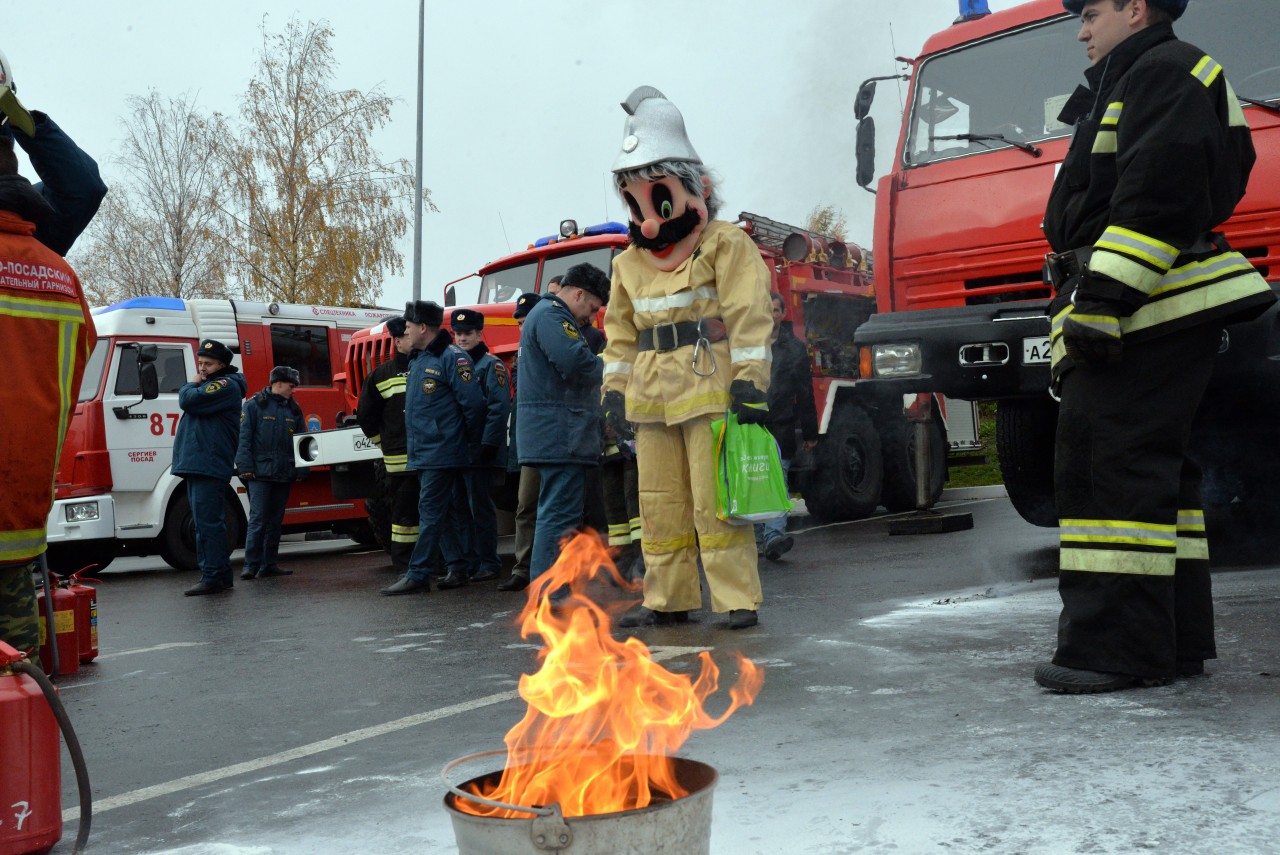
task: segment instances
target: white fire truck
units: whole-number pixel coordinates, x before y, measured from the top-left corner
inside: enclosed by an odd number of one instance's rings
[[[302,381],[295,394],[310,432],[338,426],[345,415],[342,389],[345,355],[352,332],[379,322],[394,310],[276,304],[228,300],[141,297],[93,310],[98,341],[89,359],[61,457],[55,485],[55,503],[48,519],[49,563],[56,571],[69,572],[92,563],[104,568],[119,554],[160,554],[172,567],[195,568],[194,530],[185,490],[171,469],[173,443],[180,417],[177,390],[195,375],[195,349],[202,338],[219,339],[237,352],[234,362],[246,375],[250,395],[265,387],[273,365],[288,365],[300,371]],[[284,531],[335,530],[365,541],[371,538],[362,499],[335,499],[327,476],[295,482],[286,513]],[[225,494],[228,535],[232,544],[242,543],[248,512],[247,492],[235,478]]]

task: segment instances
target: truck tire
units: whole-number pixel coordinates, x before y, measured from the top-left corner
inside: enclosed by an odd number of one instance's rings
[[[816,450],[815,468],[807,476],[802,490],[809,513],[820,523],[860,519],[870,515],[880,503],[883,475],[880,439],[870,416],[858,405],[846,404],[838,408]]]
[[[997,453],[1006,490],[1013,506],[1026,522],[1042,527],[1057,527],[1058,523],[1054,493],[1054,451],[1058,406],[1049,398],[1039,399],[1012,399],[998,401],[996,423]]]
[[[900,411],[880,421],[880,436],[884,471],[881,504],[888,510],[895,513],[916,509],[915,427]],[[947,475],[947,446],[945,432],[939,419],[935,416],[928,422],[930,466],[930,508],[940,499]]]
[[[112,541],[97,540],[86,542],[56,543],[48,546],[46,559],[50,570],[63,577],[72,574],[90,565],[97,565],[85,575],[90,576],[99,571],[105,570],[113,561],[116,556],[116,544]]]
[[[178,570],[194,571],[199,569],[196,558],[195,529],[190,507],[185,489],[180,487],[171,500],[165,516],[164,527],[158,539],[160,555],[166,563]],[[229,498],[224,498],[224,510],[227,540],[233,551],[243,545],[244,527],[239,507],[233,505]]]

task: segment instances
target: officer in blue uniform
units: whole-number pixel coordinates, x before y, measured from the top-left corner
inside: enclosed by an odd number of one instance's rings
[[[475,366],[475,381],[483,391],[486,402],[484,425],[479,445],[471,449],[473,465],[466,470],[463,481],[465,488],[454,509],[469,523],[465,537],[469,567],[466,575],[449,574],[437,584],[442,589],[459,587],[468,583],[495,580],[502,566],[497,551],[497,522],[493,491],[504,477],[507,422],[511,407],[511,395],[507,367],[502,361],[489,352],[482,336],[485,318],[481,312],[469,309],[452,310],[450,321],[456,345],[465,350]]]
[[[416,301],[406,305],[406,335],[412,337],[413,348],[405,398],[408,468],[420,472],[420,533],[404,577],[380,592],[385,596],[430,590],[429,573],[432,553],[439,544],[451,573],[465,572],[459,534],[454,525],[448,525],[452,503],[467,468],[474,464],[470,448],[480,445],[487,405],[469,355],[454,344],[450,333],[442,328],[443,308],[431,301]]]
[[[599,406],[603,364],[584,339],[580,327],[609,301],[609,277],[593,265],[582,263],[567,270],[557,294],[544,296],[529,313],[521,331],[518,397],[519,417],[517,440],[521,465],[538,467],[540,481],[530,578],[535,579],[556,561],[561,535],[582,524],[586,469],[598,465],[602,449],[602,429]]]
[[[293,571],[280,568],[277,563],[281,528],[293,482],[297,473],[294,457],[293,435],[305,429],[303,412],[292,396],[301,381],[299,370],[285,365],[277,365],[269,373],[269,385],[247,400],[242,408],[239,441],[234,467],[249,493],[250,512],[246,535],[245,556],[241,578],[247,580],[291,575]]]
[[[184,414],[178,425],[173,452],[173,474],[184,477],[196,536],[196,555],[201,577],[198,583],[184,592],[188,596],[212,594],[231,589],[234,583],[230,566],[230,554],[234,545],[226,542],[225,499],[232,475],[239,436],[240,409],[248,388],[245,378],[232,364],[232,353],[226,345],[213,339],[204,339],[200,344],[196,357],[198,375],[179,389],[178,402]]]

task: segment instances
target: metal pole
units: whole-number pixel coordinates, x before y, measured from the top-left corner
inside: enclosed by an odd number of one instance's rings
[[[930,506],[932,497],[931,492],[930,449],[929,424],[925,421],[915,421],[913,425],[915,443],[914,452],[915,461],[916,499],[916,510],[927,510]]]
[[[418,74],[416,125],[416,157],[414,202],[415,206],[414,227],[413,289],[413,300],[421,300],[422,234],[423,187],[423,125],[425,0],[420,0],[419,7]]]

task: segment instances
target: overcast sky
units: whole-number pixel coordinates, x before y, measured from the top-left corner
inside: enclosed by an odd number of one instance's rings
[[[624,114],[618,105],[637,85],[655,85],[682,110],[696,151],[722,179],[723,219],[745,210],[800,225],[815,204],[834,204],[846,214],[851,240],[870,245],[874,197],[854,184],[852,103],[860,81],[900,70],[893,56],[915,56],[930,33],[947,27],[957,15],[958,0],[653,0],[643,3],[520,0],[427,1],[423,179],[440,211],[424,216],[423,298],[440,300],[444,284],[556,230],[560,219],[575,218],[582,226],[625,216],[609,182],[609,168],[620,147]],[[384,157],[414,159],[418,3],[413,0],[181,3],[146,0],[0,0],[5,24],[1,43],[26,106],[47,111],[101,164],[108,185],[120,173],[110,160],[121,136],[125,97],[154,88],[164,95],[197,94],[199,108],[232,113],[255,65],[264,13],[270,30],[279,31],[291,16],[332,23],[341,86],[366,90],[379,86],[398,101],[390,123],[374,139]],[[878,166],[882,174],[891,155],[900,115],[899,94],[893,84],[881,84],[873,113],[880,131]],[[412,234],[402,241],[406,274],[386,280],[381,303],[394,307],[411,295]],[[990,0],[992,10],[1010,8],[1016,0]]]

